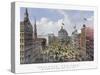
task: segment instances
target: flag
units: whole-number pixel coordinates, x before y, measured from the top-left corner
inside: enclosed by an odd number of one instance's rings
[[[87,18],[84,18],[84,21],[87,21]]]
[[[64,25],[64,23],[61,24]]]

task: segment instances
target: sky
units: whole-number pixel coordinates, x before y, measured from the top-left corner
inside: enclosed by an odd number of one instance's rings
[[[93,28],[93,23],[94,25],[93,21],[94,17],[94,13],[93,11],[73,10],[58,9],[54,9],[40,8],[26,8],[28,9],[29,17],[31,23],[34,29],[34,19],[36,19],[37,31],[38,35],[47,35],[52,33],[57,36],[58,35],[58,31],[61,29],[62,23],[64,23],[63,28],[67,31],[69,36],[71,36],[71,35],[74,30],[75,25],[76,27],[76,28],[79,32],[82,27],[84,23],[85,24],[86,24],[87,27],[89,27]],[[23,21],[24,19],[24,15],[26,7],[25,9],[25,7],[21,7],[20,10],[20,21]],[[86,20],[83,19],[86,18]]]

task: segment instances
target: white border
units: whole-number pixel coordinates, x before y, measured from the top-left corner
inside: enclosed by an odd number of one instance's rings
[[[46,3],[48,4],[44,3],[31,3],[19,2],[15,2],[15,73],[22,73],[33,72],[37,72],[50,71],[54,71],[69,70],[83,69],[96,68],[97,68],[97,9],[96,7],[84,6],[67,5],[63,4],[50,4]],[[87,62],[89,61],[79,62],[71,62],[55,63],[47,63],[35,64],[31,64],[21,65],[20,62],[20,7],[24,7],[39,8],[45,8],[60,9],[66,9],[81,10],[90,10],[94,11],[94,61],[91,61]]]

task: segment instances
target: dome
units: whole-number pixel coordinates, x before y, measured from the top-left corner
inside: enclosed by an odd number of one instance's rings
[[[65,29],[61,28],[58,33],[65,33],[63,34],[68,35],[67,31]]]
[[[67,30],[66,32],[65,28],[64,30],[62,26],[61,28],[58,32],[58,34],[59,40],[63,40],[61,39],[66,40],[68,36]]]

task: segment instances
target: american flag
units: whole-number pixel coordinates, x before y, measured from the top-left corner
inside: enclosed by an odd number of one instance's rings
[[[61,24],[64,25],[64,23]]]
[[[87,18],[84,18],[84,21],[87,21]]]

